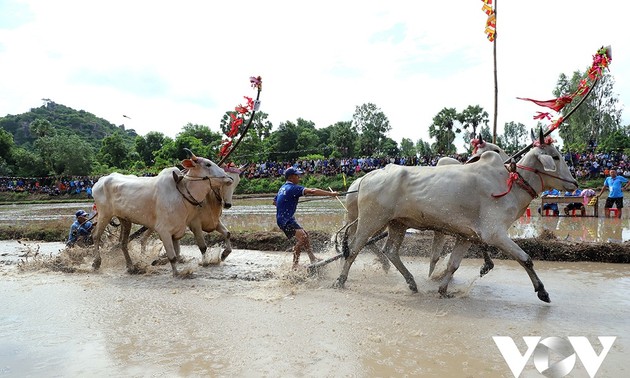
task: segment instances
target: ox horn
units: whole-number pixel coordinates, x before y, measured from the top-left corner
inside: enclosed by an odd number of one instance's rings
[[[481,145],[482,144],[483,144],[484,141],[483,141],[481,133],[478,134],[478,139]]]
[[[539,141],[540,145],[543,145],[544,143],[544,137],[542,128],[540,128],[539,131]]]
[[[197,158],[195,154],[189,149],[187,148],[183,148],[188,154],[190,158],[194,161],[198,159]]]
[[[536,140],[535,134],[533,130],[534,129],[530,129],[531,137],[532,142],[535,142]]]

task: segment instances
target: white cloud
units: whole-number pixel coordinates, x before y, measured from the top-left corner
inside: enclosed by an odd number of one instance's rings
[[[188,122],[208,125],[216,131],[223,113],[241,102],[244,95],[255,95],[248,82],[249,75],[263,76],[262,107],[276,127],[282,122],[302,117],[322,127],[351,118],[356,106],[372,101],[388,115],[392,128],[390,136],[399,142],[403,137],[428,140],[428,129],[433,117],[445,106],[461,110],[470,105],[481,105],[492,117],[494,106],[492,47],[483,34],[485,18],[479,1],[464,0],[435,2],[395,1],[325,1],[313,2],[283,1],[266,2],[138,1],[112,1],[104,2],[26,0],[0,3],[0,60],[4,69],[0,79],[0,114],[19,114],[41,105],[41,97],[75,108],[86,110],[117,124],[124,123],[141,134],[156,130],[173,137]],[[498,2],[499,133],[504,122],[515,121],[534,126],[535,105],[514,99],[518,96],[549,99],[559,74],[585,69],[599,46],[613,45],[612,71],[621,103],[629,103],[630,73],[626,62],[629,54],[622,33],[623,2],[605,0],[597,2],[556,0],[544,2]]]

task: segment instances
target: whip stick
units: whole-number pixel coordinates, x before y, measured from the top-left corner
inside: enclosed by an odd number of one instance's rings
[[[346,212],[348,211],[344,204],[343,203],[339,198],[340,197],[336,196],[335,197],[346,211]],[[331,192],[333,192],[332,188],[330,187],[328,187]]]

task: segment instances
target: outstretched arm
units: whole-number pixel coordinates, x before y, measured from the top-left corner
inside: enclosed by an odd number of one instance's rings
[[[315,188],[305,188],[304,191],[304,195],[321,196],[329,196],[333,197],[339,195],[339,192],[333,191],[326,191],[321,189]]]

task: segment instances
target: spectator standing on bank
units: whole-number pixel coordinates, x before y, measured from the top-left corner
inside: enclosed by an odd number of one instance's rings
[[[605,180],[603,186],[598,196],[599,198],[607,188],[610,191],[604,207],[606,217],[610,217],[610,210],[614,204],[617,210],[617,217],[621,219],[623,204],[623,189],[628,189],[628,179],[622,176],[618,176],[616,169],[612,169],[609,171],[609,175]]]

